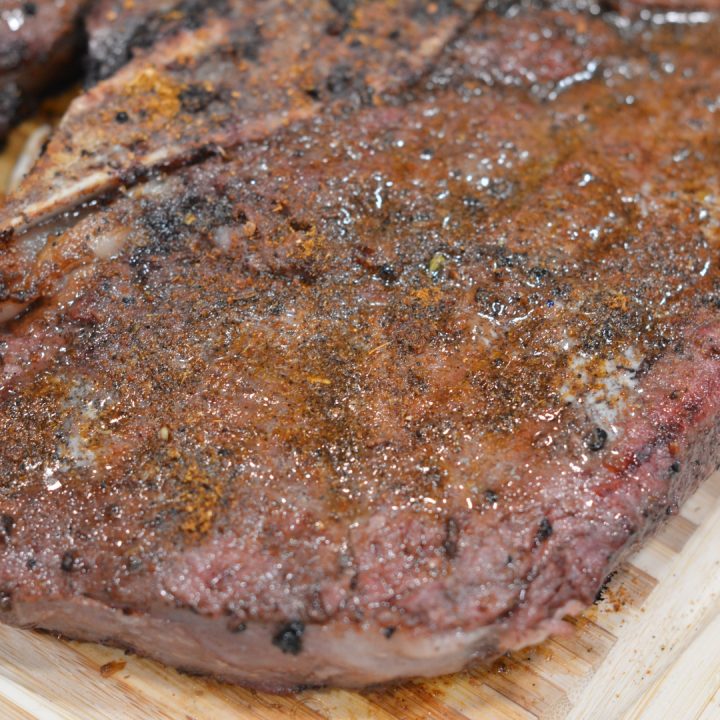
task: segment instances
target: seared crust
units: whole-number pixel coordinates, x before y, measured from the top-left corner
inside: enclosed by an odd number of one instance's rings
[[[262,124],[258,96],[242,87],[257,133],[233,136],[221,122],[240,111],[221,107],[215,157],[193,154],[208,112],[179,139],[178,167],[125,178],[124,189],[23,235],[23,205],[48,197],[49,160],[30,178],[7,216],[16,229],[0,261],[6,318],[29,308],[2,331],[0,506],[4,534],[0,574],[4,620],[134,647],[184,668],[277,690],[308,684],[358,685],[450,670],[541,638],[593,599],[604,578],[719,462],[720,308],[717,111],[720,83],[715,19],[698,27],[637,26],[626,38],[609,19],[557,10],[525,10],[506,18],[483,13],[419,72],[385,76],[377,100],[313,98],[309,115],[295,115],[296,104],[279,105],[284,122]],[[94,105],[118,113],[117,97],[143,72],[139,57],[79,102],[58,138]],[[166,124],[149,126],[161,149],[181,119],[181,95],[218,50],[212,44],[188,61]],[[227,16],[162,40],[157,51],[163,59],[230,27]],[[503,53],[508,35],[515,35],[514,64]],[[128,158],[122,121],[118,167]],[[72,607],[84,608],[83,627],[72,617]]]

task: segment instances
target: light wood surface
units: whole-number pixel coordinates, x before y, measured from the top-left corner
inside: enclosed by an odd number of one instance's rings
[[[182,675],[159,664],[99,646],[61,641],[46,635],[0,627],[0,719],[17,720],[217,720],[235,718],[253,720],[364,720],[421,720],[718,720],[720,716],[720,473],[709,479],[668,524],[612,579],[604,600],[574,622],[575,632],[505,658],[489,667],[427,682],[412,682],[391,690],[358,693],[338,690],[305,692],[295,696],[278,697]]]

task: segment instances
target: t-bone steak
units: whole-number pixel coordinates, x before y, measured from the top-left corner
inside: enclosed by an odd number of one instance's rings
[[[661,8],[645,2],[480,6],[480,2],[264,1],[163,4],[98,2],[88,19],[92,87],[74,102],[34,171],[0,212],[0,621],[133,649],[188,671],[276,691],[319,685],[358,686],[449,672],[563,631],[563,617],[589,605],[608,574],[712,471],[720,460],[720,66],[718,2]]]

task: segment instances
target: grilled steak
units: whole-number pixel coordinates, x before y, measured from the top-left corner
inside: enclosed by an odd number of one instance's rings
[[[449,3],[283,3],[227,3],[199,17],[195,27],[157,24],[158,43],[110,55],[127,63],[75,103],[44,159],[5,211],[0,344],[1,620],[130,648],[190,671],[273,690],[322,684],[356,686],[453,670],[563,630],[562,617],[589,605],[606,576],[719,463],[720,405],[720,186],[718,18],[705,10],[679,26],[675,14],[655,16],[512,7],[504,15]],[[248,31],[248,14],[257,13],[260,44],[248,57],[228,39]]]
[[[82,36],[80,19],[83,10],[88,3],[84,0],[41,0],[37,2],[20,2],[16,0],[0,0],[0,142],[3,139],[13,121],[22,113],[30,109],[38,94],[51,88],[53,84],[71,75],[77,67],[77,52],[81,44]]]

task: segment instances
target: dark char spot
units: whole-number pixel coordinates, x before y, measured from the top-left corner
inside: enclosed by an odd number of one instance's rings
[[[279,648],[283,653],[297,655],[302,651],[302,638],[305,628],[304,623],[300,621],[293,621],[281,627],[272,640],[272,644]]]
[[[385,263],[377,267],[376,272],[377,276],[382,280],[385,285],[390,285],[396,282],[400,277],[392,265]]]
[[[488,503],[493,504],[498,501],[498,494],[494,491],[490,489],[486,489],[484,495],[485,495],[485,499]]]
[[[12,609],[12,597],[10,592],[6,591],[0,591],[0,611],[8,611]]]
[[[603,449],[606,443],[608,435],[606,431],[601,428],[597,427],[585,438],[585,446],[591,451],[598,451]]]
[[[382,632],[386,639],[390,639],[395,633],[396,632],[396,628],[395,626],[392,626],[384,628]]]
[[[443,544],[445,554],[448,559],[456,558],[458,551],[459,529],[456,521],[452,518],[448,518],[445,525],[445,538]]]
[[[536,535],[536,544],[538,545],[548,539],[552,535],[553,531],[553,527],[547,517],[543,517]]]
[[[217,96],[215,92],[210,91],[198,84],[191,84],[180,92],[178,97],[183,111],[190,114],[199,113],[206,109]]]
[[[129,121],[129,117],[128,113],[124,111],[121,111],[116,114],[115,118],[117,123],[123,124],[127,123]]]
[[[76,556],[74,552],[68,550],[63,556],[61,560],[61,569],[65,572],[72,572],[81,568],[82,563]]]
[[[673,473],[678,473],[680,470],[681,466],[679,462],[675,460],[670,467],[670,468]]]

